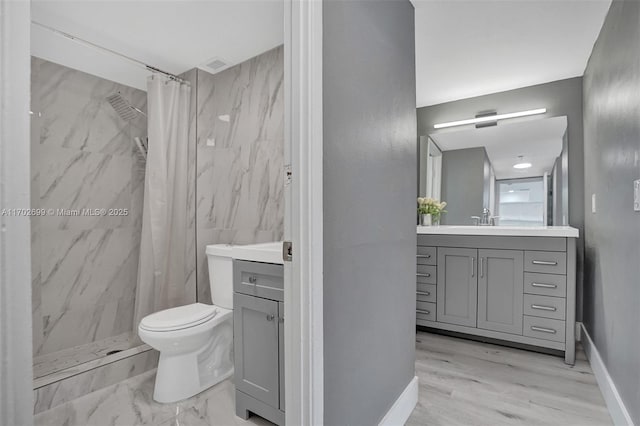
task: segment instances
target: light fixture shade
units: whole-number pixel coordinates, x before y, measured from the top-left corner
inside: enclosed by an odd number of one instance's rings
[[[481,123],[513,118],[521,117],[546,113],[546,108],[537,109],[517,112],[502,114],[485,116],[476,118],[456,121],[436,124],[434,126],[435,129],[438,129],[464,125]]]

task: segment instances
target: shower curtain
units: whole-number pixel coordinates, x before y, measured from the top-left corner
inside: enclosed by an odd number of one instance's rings
[[[154,74],[147,81],[148,113],[148,152],[145,173],[143,218],[133,328],[137,331],[140,320],[145,316],[156,311],[189,303],[185,289],[185,285],[187,281],[186,254],[187,247],[188,137],[190,94],[191,89],[189,85]]]

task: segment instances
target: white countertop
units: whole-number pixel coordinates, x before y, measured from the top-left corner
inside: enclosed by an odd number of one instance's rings
[[[231,253],[231,257],[234,259],[251,261],[278,264],[283,264],[282,249],[282,242],[271,242],[267,243],[232,246]]]
[[[548,226],[528,227],[506,226],[475,226],[442,225],[438,226],[417,226],[417,234],[448,235],[475,235],[498,236],[521,236],[544,237],[563,237],[576,238],[580,235],[578,229],[568,226]]]

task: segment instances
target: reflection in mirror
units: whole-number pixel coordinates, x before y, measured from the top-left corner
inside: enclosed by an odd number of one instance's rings
[[[441,189],[441,178],[442,156],[442,152],[434,142],[429,138],[427,138],[426,169],[429,175],[426,181],[426,192],[425,196],[431,198],[440,199]]]
[[[500,218],[499,223],[503,225],[520,226],[543,226],[545,223],[545,207],[546,203],[545,190],[545,181],[544,177],[535,177],[531,178],[511,179],[500,180],[496,181],[496,211]]]
[[[441,218],[441,224],[453,225],[492,224],[504,226],[534,226],[567,225],[568,211],[568,188],[567,117],[557,117],[498,124],[490,127],[469,127],[439,131],[420,138],[420,195],[448,202],[447,212]]]

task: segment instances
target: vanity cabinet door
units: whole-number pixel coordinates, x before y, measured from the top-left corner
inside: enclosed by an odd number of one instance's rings
[[[237,389],[273,407],[279,407],[279,327],[278,302],[271,300],[235,293],[234,298],[234,333],[235,379]]]
[[[477,250],[461,248],[442,248],[438,247],[437,297],[436,316],[438,322],[453,324],[472,327],[476,327],[477,299]]]
[[[478,254],[479,259],[478,268],[478,309],[477,328],[507,333],[522,335],[523,319],[523,297],[524,255],[523,251],[513,250],[497,250],[479,249]]]

